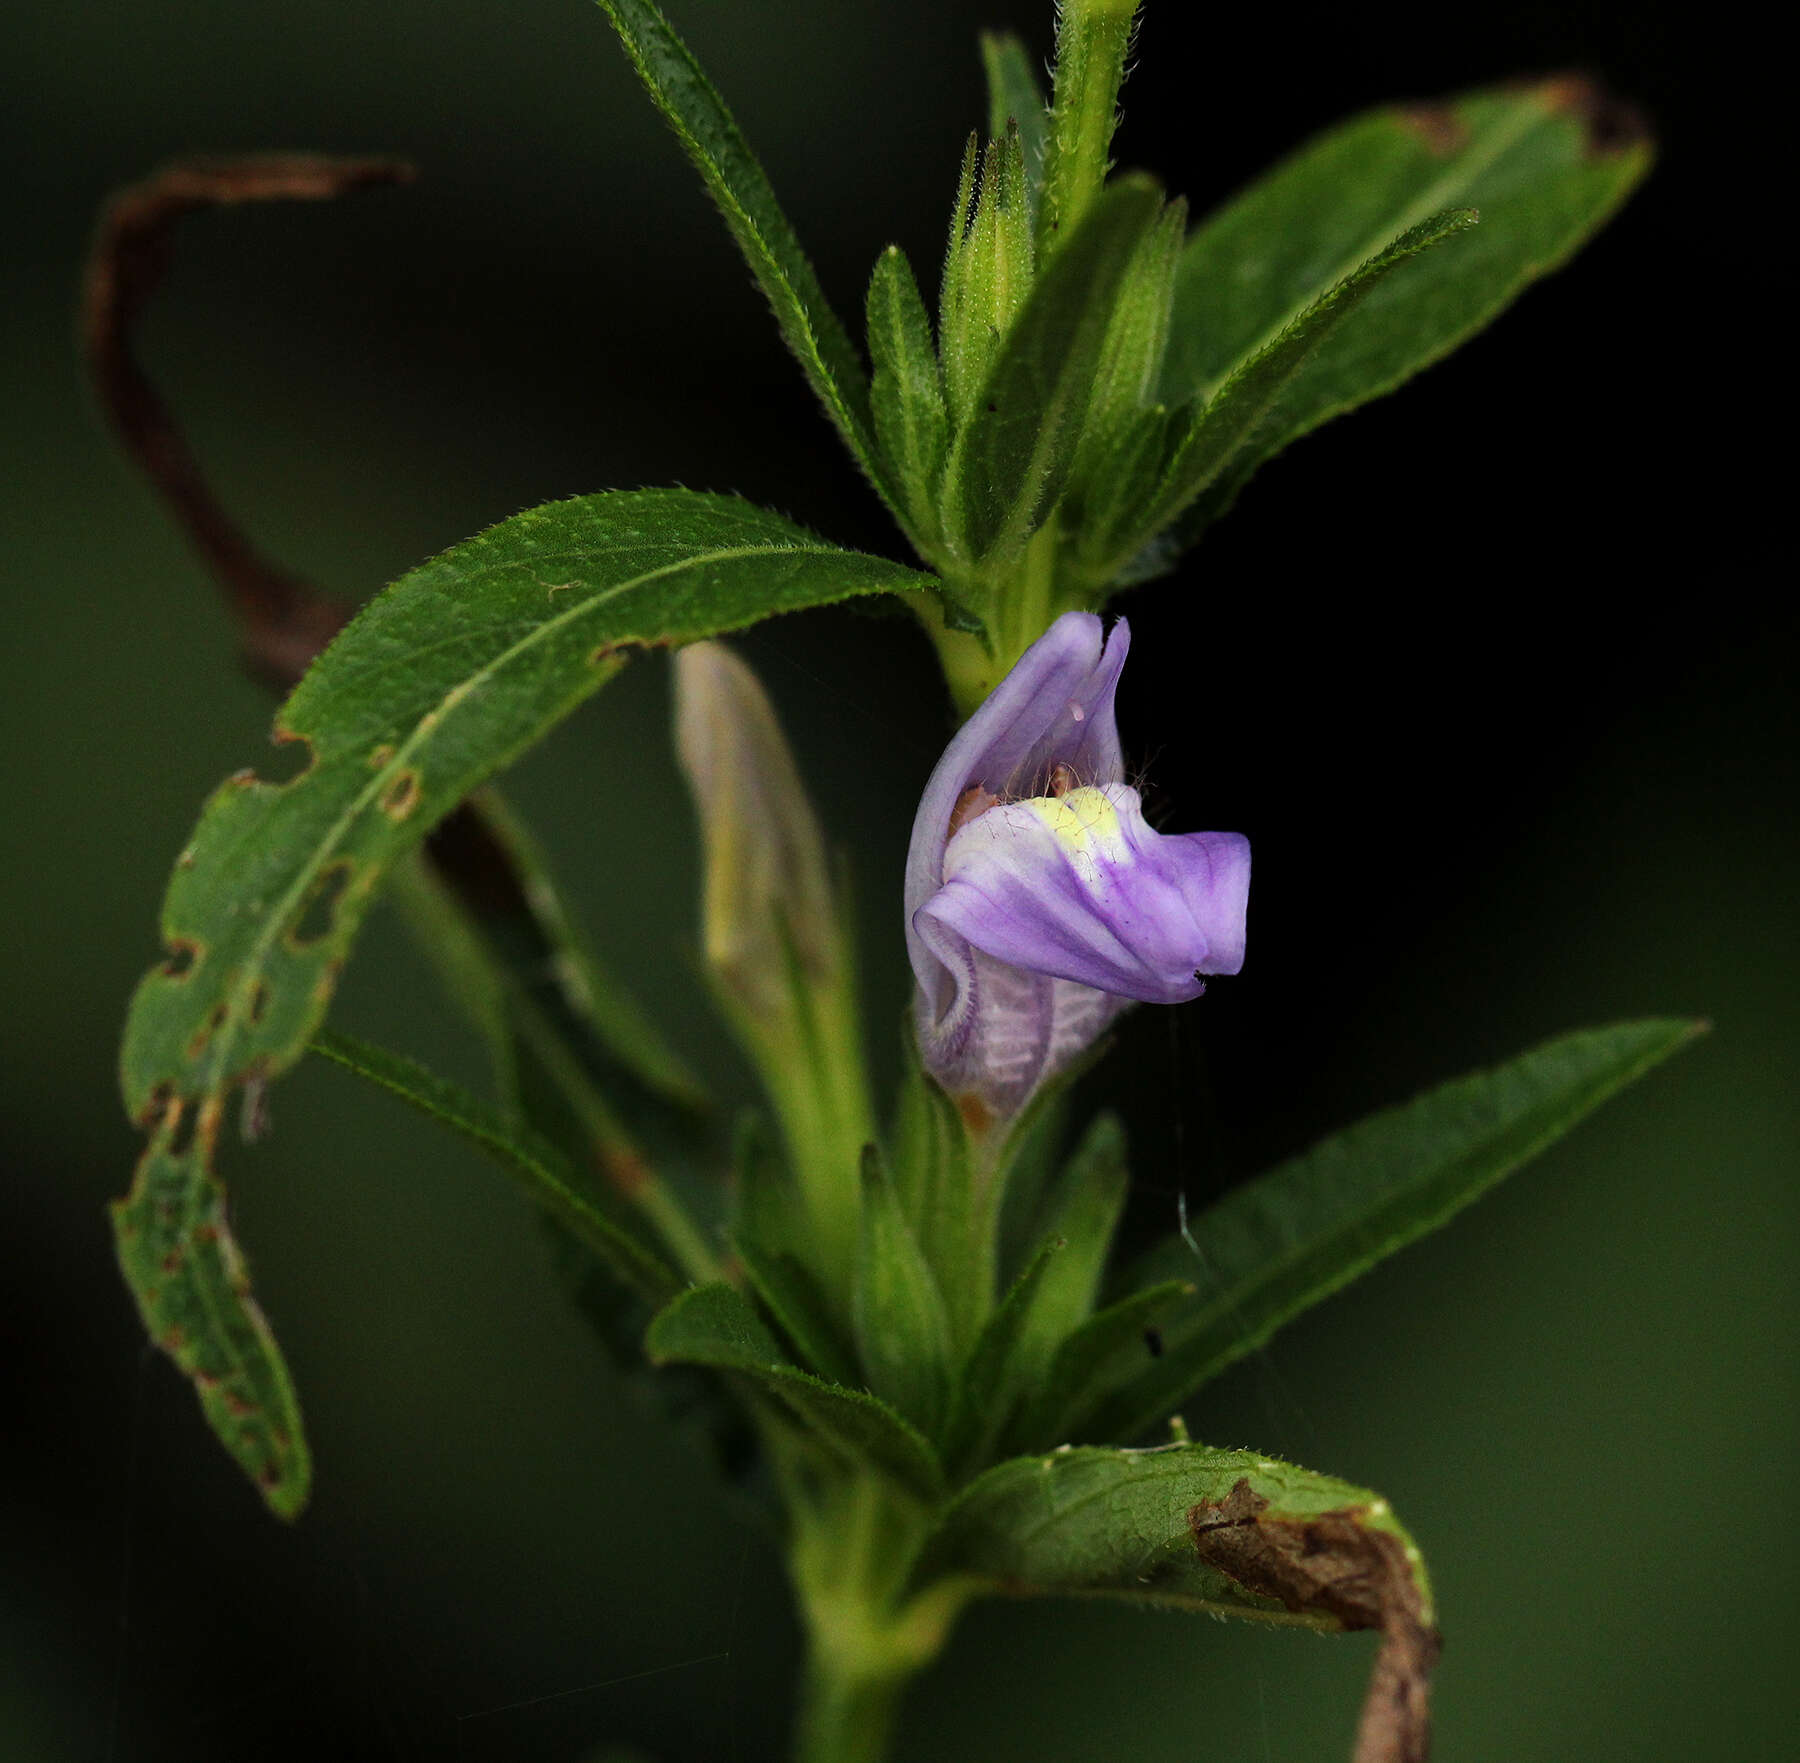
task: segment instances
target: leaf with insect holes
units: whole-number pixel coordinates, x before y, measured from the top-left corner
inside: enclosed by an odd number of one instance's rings
[[[595,495],[528,511],[447,552],[376,597],[318,660],[277,718],[277,739],[307,743],[310,765],[282,786],[242,774],[215,793],[173,875],[161,919],[169,959],[140,982],[127,1023],[121,1074],[127,1111],[151,1136],[132,1191],[114,1210],[120,1260],[150,1330],[194,1379],[210,1421],[277,1510],[290,1515],[305,1501],[308,1466],[291,1386],[229,1233],[214,1157],[232,1091],[269,1081],[299,1058],[323,1014],[369,901],[387,872],[468,792],[532,744],[615,674],[633,648],[711,636],[776,614],[872,593],[928,588],[930,580],[887,561],[846,551],[738,499],[674,490]]]

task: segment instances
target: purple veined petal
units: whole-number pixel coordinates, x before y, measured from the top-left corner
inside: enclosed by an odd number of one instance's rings
[[[949,1094],[978,1098],[993,1115],[1004,1120],[1017,1114],[1042,1082],[1071,1063],[1095,1041],[1130,1001],[1080,984],[1004,963],[975,948],[949,927],[922,915],[919,924],[924,937],[955,974],[950,1010],[934,1021],[921,1009],[919,1023],[921,1049],[928,1069]]]
[[[1248,842],[1233,834],[1158,835],[1145,823],[1136,790],[1116,784],[1103,789],[1079,788],[1062,797],[997,806],[960,829],[945,850],[943,888],[922,906],[916,918],[949,931],[1000,962],[1134,1000],[1170,1004],[1197,997],[1203,989],[1200,974],[1234,972],[1242,966],[1249,869]]]
[[[1129,627],[1121,618],[1104,641],[1101,620],[1091,613],[1065,613],[1030,647],[950,743],[927,784],[914,824],[907,862],[904,905],[909,955],[918,983],[936,1016],[951,1008],[957,986],[951,968],[919,934],[914,924],[919,910],[943,883],[942,861],[956,804],[969,788],[979,785],[998,797],[1015,796],[1045,789],[1052,766],[1065,763],[1081,784],[1114,784],[1124,776],[1113,698],[1129,645]]]

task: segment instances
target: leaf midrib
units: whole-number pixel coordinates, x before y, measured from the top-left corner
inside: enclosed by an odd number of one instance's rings
[[[1208,404],[1239,369],[1254,359],[1327,293],[1403,235],[1441,209],[1455,205],[1455,199],[1545,118],[1543,111],[1525,104],[1515,119],[1495,129],[1478,155],[1454,169],[1448,169],[1400,211],[1400,219],[1364,236],[1363,242],[1341,257],[1336,267],[1313,285],[1311,293],[1291,304],[1231,365],[1210,382],[1197,383],[1191,395]]]
[[[476,695],[477,688],[543,640],[623,595],[688,569],[708,566],[746,556],[785,555],[843,556],[839,547],[816,545],[741,545],[695,554],[602,590],[533,628],[532,632],[449,689],[438,701],[440,707],[454,693],[458,701],[431,723],[432,710],[424,713],[390,759],[337,818],[266,921],[266,927],[251,948],[234,987],[227,993],[232,1005],[227,1019],[213,1045],[212,1069],[204,1089],[207,1094],[222,1093],[228,1084],[229,1056],[242,1039],[243,1009],[264,969],[271,944],[282,933],[305,892],[352,825],[423,743],[445,727],[456,710]]]

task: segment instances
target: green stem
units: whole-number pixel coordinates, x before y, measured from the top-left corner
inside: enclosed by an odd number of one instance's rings
[[[806,1629],[808,1650],[794,1751],[795,1763],[878,1763],[886,1755],[901,1694],[911,1679],[937,1656],[972,1587],[947,1579],[909,1596],[907,1584],[929,1527],[930,1514],[912,1498],[867,1472],[815,1482],[791,1473],[785,1478],[794,1525],[791,1570]]]
[[[1116,103],[1139,0],[1063,0],[1059,26],[1043,197],[1039,220],[1039,260],[1060,238],[1069,236],[1102,186],[1108,169],[1108,153],[1116,122]]]
[[[858,1680],[827,1669],[828,1662],[816,1654],[810,1658],[802,1681],[802,1703],[794,1754],[797,1763],[879,1763],[886,1755],[903,1684],[903,1679]]]
[[[946,626],[934,602],[922,602],[920,609],[938,651],[959,717],[967,719],[1065,606],[1058,590],[1062,543],[1059,519],[1053,513],[1005,570],[951,586],[972,604],[983,608],[988,625],[986,640]]]

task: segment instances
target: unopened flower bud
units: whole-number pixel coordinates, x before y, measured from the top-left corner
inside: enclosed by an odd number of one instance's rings
[[[788,1008],[791,964],[814,983],[832,983],[841,962],[824,837],[770,703],[749,667],[720,644],[700,641],[675,656],[677,753],[695,799],[704,845],[703,945],[706,962],[731,1003],[753,1021],[768,1021]]]

